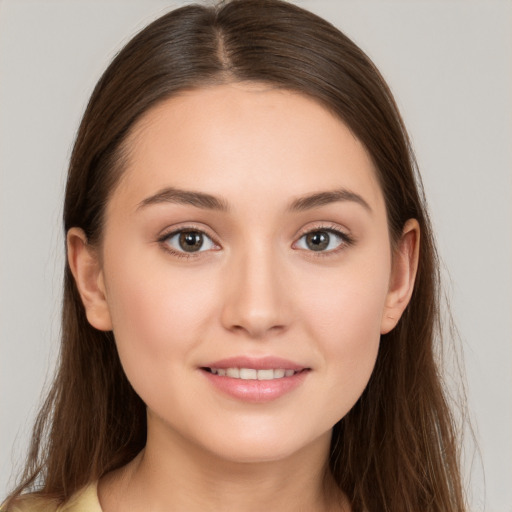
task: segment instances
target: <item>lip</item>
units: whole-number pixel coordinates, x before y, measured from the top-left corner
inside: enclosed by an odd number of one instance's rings
[[[221,393],[244,402],[255,403],[263,403],[275,400],[293,391],[303,383],[311,369],[286,359],[275,357],[267,357],[259,358],[240,356],[215,361],[200,367],[201,372],[212,386]],[[245,380],[217,375],[210,372],[206,368],[226,369],[231,368],[250,368],[258,370],[275,369],[293,370],[297,373],[291,376],[270,380]]]
[[[240,368],[267,369],[289,369],[299,371],[308,368],[303,365],[291,361],[286,359],[272,356],[259,357],[239,356],[218,360],[201,366],[205,368],[220,368],[224,369],[234,367]]]

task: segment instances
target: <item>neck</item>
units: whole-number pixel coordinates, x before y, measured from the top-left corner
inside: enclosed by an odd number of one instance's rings
[[[99,497],[104,512],[143,510],[161,511],[185,510],[189,512],[204,511],[221,511],[254,512],[264,510],[278,510],[282,512],[305,510],[311,512],[348,510],[343,495],[337,488],[328,470],[328,458],[330,438],[328,434],[288,457],[277,460],[250,462],[230,461],[190,444],[183,438],[176,439],[161,438],[158,432],[148,432],[147,446],[132,462],[103,478],[99,485]]]

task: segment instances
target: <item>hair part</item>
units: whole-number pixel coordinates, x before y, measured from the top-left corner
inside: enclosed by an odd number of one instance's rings
[[[133,127],[149,109],[184,90],[233,82],[257,82],[297,92],[316,100],[343,121],[367,149],[375,165],[385,201],[392,244],[399,239],[406,220],[418,219],[422,238],[417,279],[412,299],[396,328],[383,337],[371,381],[354,407],[334,428],[331,447],[330,469],[339,487],[348,495],[353,511],[406,511],[459,512],[465,509],[458,460],[456,433],[442,388],[435,353],[435,344],[440,342],[439,307],[439,265],[421,183],[407,133],[390,90],[369,58],[351,41],[328,22],[296,6],[277,0],[234,0],[211,7],[188,5],[162,16],[137,34],[113,60],[94,90],[82,120],[70,162],[64,209],[64,230],[82,227],[90,244],[101,245],[106,205],[123,173],[130,149],[125,143]],[[7,502],[7,509],[23,491],[32,490],[40,496],[64,502],[79,488],[128,463],[146,444],[146,408],[125,377],[111,332],[100,332],[89,325],[68,264],[65,268],[61,350],[58,375],[38,417],[24,475]]]

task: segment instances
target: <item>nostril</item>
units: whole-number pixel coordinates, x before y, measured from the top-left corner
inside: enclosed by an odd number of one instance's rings
[[[285,330],[285,326],[281,324],[277,325],[270,325],[265,322],[248,322],[245,324],[237,324],[233,325],[229,328],[232,332],[241,334],[246,333],[246,335],[252,338],[265,338],[271,335],[275,335]]]

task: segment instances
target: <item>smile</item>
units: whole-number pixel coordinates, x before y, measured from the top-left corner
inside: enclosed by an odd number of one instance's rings
[[[244,380],[267,380],[281,379],[285,377],[291,377],[299,371],[291,369],[284,369],[280,368],[276,369],[265,369],[243,368],[231,367],[229,368],[206,368],[206,370],[218,376]]]
[[[237,356],[208,363],[199,367],[202,374],[213,388],[222,395],[247,403],[264,403],[279,399],[301,387],[312,371],[311,367],[282,358],[269,356],[263,358],[259,357]]]

